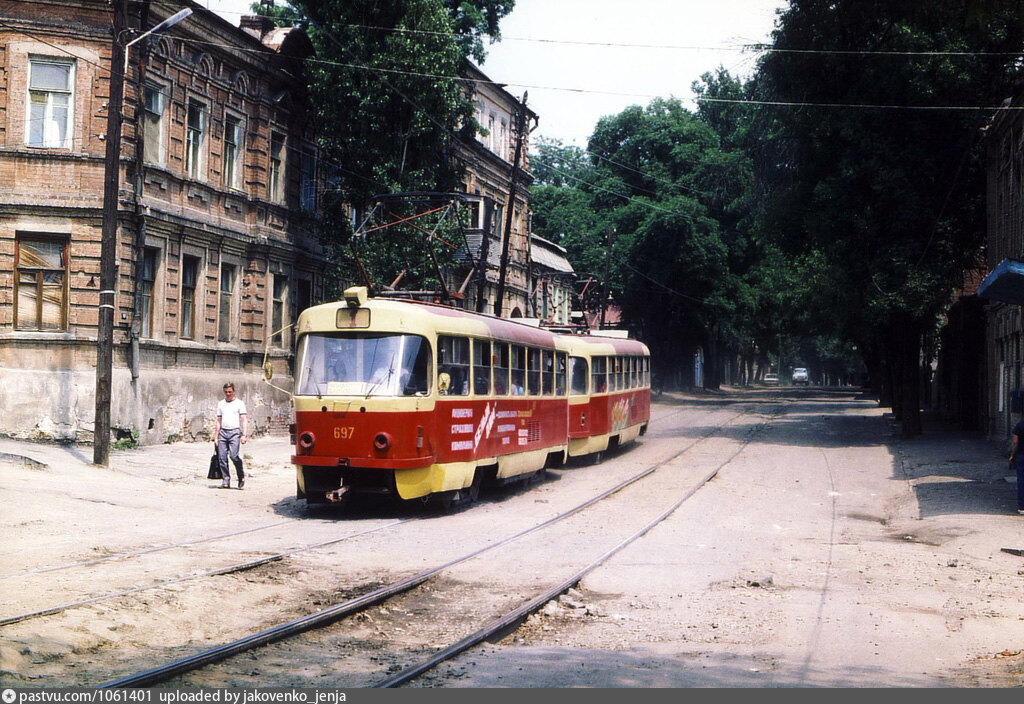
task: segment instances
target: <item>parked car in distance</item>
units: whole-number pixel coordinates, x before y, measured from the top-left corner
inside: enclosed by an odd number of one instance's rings
[[[802,385],[806,386],[809,385],[809,374],[807,368],[794,368],[792,376],[792,381],[794,385]]]
[[[764,383],[767,385],[778,385],[779,381],[778,375],[775,373],[769,373],[764,374]]]

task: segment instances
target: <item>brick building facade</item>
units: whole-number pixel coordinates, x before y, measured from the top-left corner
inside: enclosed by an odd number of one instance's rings
[[[988,173],[986,262],[989,271],[979,288],[978,295],[986,301],[986,395],[984,411],[984,430],[992,437],[1007,438],[1022,409],[1021,390],[1024,386],[1024,322],[1021,315],[1024,302],[1024,177],[1024,113],[1020,110],[1024,105],[1024,94],[1013,98],[1010,110],[1000,111],[987,130],[987,169]]]
[[[317,204],[317,154],[313,130],[305,114],[301,62],[312,50],[302,30],[280,30],[254,19],[236,28],[194,2],[182,2],[195,13],[165,33],[133,47],[126,77],[119,205],[111,425],[122,435],[133,432],[145,443],[208,437],[213,429],[213,409],[224,380],[232,379],[249,407],[257,433],[288,412],[288,396],[260,381],[265,357],[289,389],[291,332],[286,325],[321,296],[325,259],[304,223]],[[102,0],[26,0],[6,6],[0,29],[0,408],[0,433],[24,437],[90,440],[94,405],[105,140],[112,55],[110,6]],[[131,2],[130,27],[148,29],[171,13],[163,5]]]
[[[501,313],[502,317],[534,317],[531,302],[529,187],[533,179],[529,172],[529,130],[538,117],[500,85],[492,81],[476,67],[468,64],[465,71],[466,83],[476,105],[476,118],[483,130],[472,143],[456,142],[456,156],[465,165],[464,190],[471,203],[470,224],[466,239],[476,261],[481,257],[486,261],[486,278],[482,290],[484,312],[492,313],[499,286],[504,232],[513,171],[516,112],[525,110],[526,116],[508,246],[508,265]],[[481,295],[479,286],[471,284],[466,289],[465,309],[476,310]],[[450,282],[453,288],[459,289],[469,270],[459,270]]]

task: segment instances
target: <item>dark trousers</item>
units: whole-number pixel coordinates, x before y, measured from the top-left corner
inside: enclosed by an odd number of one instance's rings
[[[1014,464],[1016,470],[1017,484],[1017,509],[1024,511],[1024,453],[1016,455]]]
[[[228,462],[229,456],[235,467],[238,480],[244,479],[243,462],[239,455],[241,434],[241,429],[225,429],[221,428],[217,442],[217,454],[222,477],[222,484],[230,485],[230,472]]]

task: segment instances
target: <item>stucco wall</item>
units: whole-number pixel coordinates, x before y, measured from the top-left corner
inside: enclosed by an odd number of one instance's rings
[[[113,369],[111,419],[112,437],[128,436],[135,431],[141,444],[157,444],[167,442],[212,440],[217,402],[223,397],[221,389],[226,380],[234,383],[239,397],[246,402],[252,436],[268,433],[272,422],[286,423],[290,415],[289,395],[268,386],[259,375],[185,370],[144,373],[134,384],[127,370]],[[0,367],[0,434],[23,439],[92,443],[95,402],[95,372],[26,370]],[[274,386],[291,389],[291,378],[273,379]]]

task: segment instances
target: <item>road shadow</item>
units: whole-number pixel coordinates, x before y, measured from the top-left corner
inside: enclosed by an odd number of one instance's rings
[[[722,394],[735,408],[748,410],[752,414],[751,421],[731,424],[716,431],[715,435],[741,441],[751,437],[754,444],[793,446],[830,450],[877,447],[886,449],[891,459],[891,479],[909,483],[916,498],[920,517],[954,514],[1016,515],[1016,485],[1006,480],[1014,475],[1007,463],[1008,449],[1005,442],[988,440],[981,433],[963,430],[943,419],[939,413],[922,411],[923,434],[915,438],[902,438],[900,425],[889,412],[879,414],[877,401],[861,389],[782,388],[733,390]],[[653,420],[647,436],[654,438],[679,437],[682,442],[707,436],[713,427],[709,425],[680,428],[661,427]]]
[[[957,514],[1016,515],[1016,483],[1007,480],[1016,477],[1007,460],[1008,450],[1004,441],[988,439],[979,432],[965,431],[946,421],[938,413],[926,412],[922,414],[923,435],[909,439],[899,438],[897,422],[888,417],[896,436],[897,466],[896,478],[910,481],[917,499],[921,517]]]
[[[615,650],[503,645],[474,652],[472,658],[461,658],[422,678],[424,686],[491,688],[497,687],[566,688],[746,688],[886,687],[907,688],[944,686],[946,680],[929,674],[911,675],[895,672],[885,665],[821,670],[802,662],[784,662],[768,652],[743,655],[716,651],[669,653],[667,647],[647,649]]]

